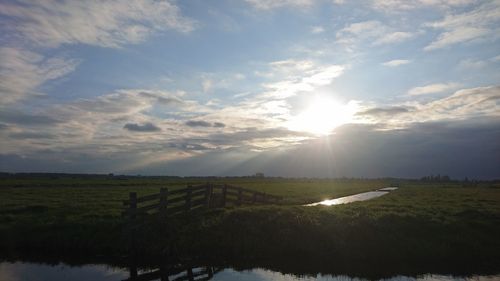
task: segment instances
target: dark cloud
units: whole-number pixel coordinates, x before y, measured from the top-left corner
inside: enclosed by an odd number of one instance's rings
[[[206,137],[203,141],[221,145],[239,145],[244,142],[248,142],[257,139],[271,139],[289,137],[301,137],[312,136],[308,133],[292,131],[285,128],[272,128],[260,130],[256,128],[247,128],[247,129],[240,131],[232,133],[225,133],[213,134]]]
[[[154,132],[161,131],[161,129],[155,125],[149,122],[148,122],[141,125],[136,123],[129,123],[125,124],[123,128],[130,131],[139,132]]]
[[[211,123],[204,121],[199,121],[189,120],[191,121],[187,121],[185,124],[190,127],[212,127],[212,123]]]
[[[167,164],[148,167],[140,171],[154,173],[167,170],[170,174],[189,175],[247,175],[262,170],[266,175],[294,177],[383,177],[387,176],[416,178],[431,174],[446,174],[454,178],[470,177],[484,179],[500,178],[500,142],[500,120],[489,119],[451,122],[443,122],[415,124],[403,130],[394,130],[384,131],[373,125],[347,125],[338,129],[334,135],[304,142],[298,146],[253,153],[248,147],[240,147],[217,151],[211,151],[196,157],[175,161]],[[232,137],[232,141],[243,136],[237,135]]]
[[[220,122],[214,122],[213,125],[213,127],[220,128],[226,127],[225,126],[225,124]]]
[[[375,125],[346,125],[340,128],[331,136],[307,140],[295,146],[281,146],[277,149],[258,152],[252,149],[251,143],[252,139],[292,136],[301,134],[279,128],[262,130],[252,128],[239,132],[228,134],[214,134],[203,138],[174,141],[167,144],[142,144],[137,149],[110,153],[88,153],[96,150],[87,148],[79,150],[71,149],[63,151],[36,151],[26,155],[6,154],[0,156],[0,170],[14,172],[44,171],[49,172],[78,172],[99,173],[114,172],[167,175],[248,175],[260,171],[271,176],[306,177],[383,177],[387,176],[416,178],[431,174],[446,174],[454,178],[470,178],[487,179],[500,178],[500,118],[483,118],[464,121],[418,123],[401,130],[381,130]],[[124,168],[123,163],[135,163],[143,160],[145,151],[156,151],[170,154],[196,152],[194,157],[168,162],[155,162],[140,168]]]
[[[190,127],[210,127],[221,128],[225,127],[225,124],[220,122],[216,122],[212,123],[200,120],[190,120],[185,123],[185,124]]]
[[[48,126],[56,124],[62,122],[49,116],[44,115],[24,113],[20,111],[10,111],[0,110],[0,119],[2,122],[21,125],[36,126]]]
[[[0,130],[4,130],[8,128],[9,126],[5,124],[1,123],[0,124]]]
[[[18,133],[13,133],[9,135],[11,137],[9,138],[18,139],[53,139],[56,137],[55,136],[48,133],[38,132],[20,132]]]
[[[156,99],[156,101],[162,104],[167,105],[176,104],[180,104],[184,102],[180,99],[176,97],[167,97],[159,95],[154,93],[146,92],[140,92],[139,95],[149,98]]]
[[[413,108],[403,107],[398,107],[394,106],[396,107],[380,108],[372,108],[362,112],[357,113],[356,115],[360,115],[365,116],[369,115],[370,116],[391,115],[396,115],[398,114],[410,112]]]

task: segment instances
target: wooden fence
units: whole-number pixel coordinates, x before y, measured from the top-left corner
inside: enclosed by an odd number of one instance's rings
[[[170,191],[166,188],[161,188],[160,193],[137,197],[137,192],[131,192],[128,199],[123,202],[125,210],[123,215],[133,220],[139,216],[156,214],[162,217],[166,217],[183,213],[202,208],[210,208],[225,207],[230,205],[237,206],[245,204],[271,204],[280,202],[282,197],[272,195],[226,184],[216,185],[207,183],[202,185],[190,186],[183,188]]]
[[[212,279],[214,275],[222,270],[222,268],[210,267],[211,266],[201,267],[189,267],[181,265],[175,265],[177,266],[162,267],[148,272],[138,273],[137,268],[129,268],[130,273],[130,277],[122,281],[150,281],[154,280],[189,281],[195,281],[208,280]]]

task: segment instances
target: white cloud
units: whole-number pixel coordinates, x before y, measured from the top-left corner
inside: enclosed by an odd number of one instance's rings
[[[326,30],[321,26],[314,26],[311,28],[311,32],[314,34],[319,34],[324,32]]]
[[[390,107],[373,107],[373,105],[367,106],[361,113],[358,122],[363,123],[374,123],[383,124],[388,129],[404,128],[416,123],[433,122],[437,121],[464,120],[480,117],[496,117],[500,116],[497,105],[500,100],[500,86],[489,86],[487,87],[479,87],[459,90],[450,95],[427,102],[409,101],[402,104],[395,104]],[[447,87],[434,86],[433,91],[439,91]],[[431,87],[426,90],[431,90]]]
[[[470,11],[458,14],[449,14],[440,21],[425,24],[426,26],[441,30],[444,30],[434,41],[424,48],[424,50],[432,50],[441,48],[460,43],[479,40],[497,40],[499,36],[498,24],[500,23],[500,1],[492,1],[481,5]]]
[[[204,78],[202,82],[202,88],[204,93],[206,93],[210,91],[213,85],[213,81],[211,79],[205,78]]]
[[[50,57],[46,58],[39,54],[29,51],[15,48],[3,47],[0,51],[0,104],[9,104],[21,100],[30,96],[39,95],[38,88],[47,81],[59,78],[74,70],[78,64],[78,60],[63,58],[65,57]]]
[[[276,8],[287,7],[308,7],[314,4],[315,0],[246,0],[246,2],[250,4],[257,9],[264,10],[268,10]]]
[[[375,9],[390,13],[393,12],[408,11],[421,8],[428,7],[433,7],[443,9],[464,6],[475,3],[477,0],[373,0],[372,4]]]
[[[466,27],[462,28],[459,28],[446,32],[440,34],[437,39],[432,42],[423,49],[427,51],[433,50],[445,47],[451,45],[468,41],[482,37],[490,33],[488,29],[483,28]]]
[[[406,32],[396,31],[398,32],[394,32],[386,34],[377,39],[373,44],[375,45],[379,45],[397,43],[405,41],[415,36],[415,34],[410,32]]]
[[[373,21],[368,21],[353,23],[338,31],[336,35],[337,42],[345,44],[354,44],[361,41],[371,41],[373,46],[379,45],[399,43],[415,37],[415,33],[403,31],[397,31],[393,28],[378,21],[372,20]]]
[[[466,59],[459,61],[458,67],[459,69],[468,70],[477,70],[482,68],[488,65],[488,62],[483,60]]]
[[[394,67],[411,63],[411,60],[396,59],[398,60],[393,60],[382,63],[382,65],[392,67]]]
[[[270,90],[263,95],[267,97],[280,98],[287,98],[295,95],[300,92],[307,92],[315,90],[318,87],[328,85],[337,77],[343,74],[346,66],[338,65],[323,66],[321,65],[311,65],[300,62],[294,66],[297,68],[291,70],[286,77],[279,81],[268,83],[263,86]],[[297,69],[304,68],[308,70],[306,71],[293,72]]]
[[[408,93],[409,96],[416,96],[432,94],[444,92],[454,89],[460,86],[459,84],[455,83],[434,83],[436,84],[431,84],[424,86],[416,87],[409,90]]]
[[[73,1],[44,0],[42,1],[22,1],[22,3],[0,3],[0,13],[4,18],[3,29],[16,31],[17,35],[27,39],[41,46],[54,47],[64,44],[71,44],[80,43],[105,47],[118,47],[128,43],[137,43],[143,41],[153,33],[168,30],[175,30],[181,32],[188,32],[194,29],[195,25],[194,21],[181,16],[179,8],[170,1],[154,1],[150,0],[140,1],[116,0],[100,2],[94,1],[87,2]]]
[[[279,72],[282,74],[288,75],[295,74],[298,72],[298,74],[302,74],[306,71],[310,70],[315,67],[315,63],[313,61],[309,60],[301,60],[287,59],[289,60],[285,60],[277,61],[269,63],[269,65],[271,68],[273,72]]]
[[[422,111],[421,116],[429,115],[430,118],[445,120],[450,119],[465,119],[483,116],[500,116],[497,105],[500,100],[500,86],[490,86],[488,87],[481,87],[466,89],[462,89],[457,91],[453,94],[451,96],[424,104],[420,110]]]

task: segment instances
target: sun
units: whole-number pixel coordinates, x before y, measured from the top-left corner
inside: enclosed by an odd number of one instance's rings
[[[339,103],[332,99],[327,97],[315,97],[308,105],[305,110],[296,116],[292,117],[287,127],[291,130],[308,132],[317,135],[326,135],[331,133],[333,129],[341,125],[351,122],[355,111],[353,103],[343,104]]]

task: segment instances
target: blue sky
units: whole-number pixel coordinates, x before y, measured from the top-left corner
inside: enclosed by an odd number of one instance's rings
[[[269,175],[334,177],[343,176],[391,176],[416,177],[432,173],[489,178],[499,177],[500,155],[500,84],[500,1],[458,0],[375,0],[355,1],[341,0],[151,1],[5,1],[0,1],[0,170],[7,171],[130,173],[184,175],[246,175],[261,171]]]

